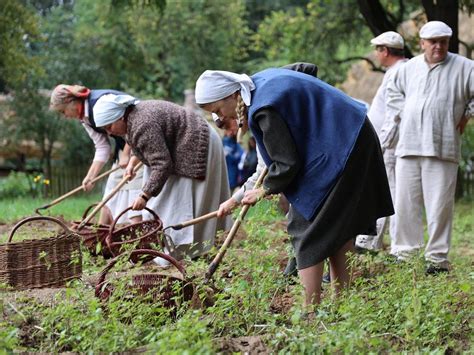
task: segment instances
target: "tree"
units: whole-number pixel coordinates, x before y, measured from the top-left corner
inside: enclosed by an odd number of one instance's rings
[[[270,65],[277,66],[296,61],[308,61],[316,64],[320,67],[319,74],[325,81],[335,84],[344,80],[348,64],[340,62],[345,58],[364,55],[367,47],[367,38],[370,38],[370,33],[364,22],[363,17],[354,13],[355,0],[352,1],[352,6],[345,1],[313,0],[304,8],[297,8],[292,12],[277,11],[268,16],[260,25],[253,39],[254,49],[264,54],[264,59],[254,63],[254,69],[262,69]]]
[[[2,121],[2,136],[14,144],[21,144],[21,142],[30,140],[36,143],[41,152],[40,165],[46,177],[51,180],[53,146],[60,140],[65,124],[64,120],[58,120],[56,116],[48,111],[48,103],[49,99],[39,91],[33,80],[31,80],[29,85],[15,91],[12,106],[13,115]]]
[[[391,31],[397,31],[397,27],[405,20],[407,6],[403,0],[399,0],[397,14],[395,15],[384,7],[379,0],[357,0],[359,9],[372,33],[377,36],[384,32]],[[413,57],[411,50],[405,45],[405,53],[408,58]]]
[[[430,21],[437,20],[445,23],[452,28],[453,34],[450,40],[449,45],[449,51],[455,53],[459,53],[458,25],[458,18],[459,0],[422,0],[422,4],[425,10],[429,22]]]
[[[4,92],[8,90],[9,83],[16,83],[22,81],[28,73],[39,69],[34,60],[28,56],[28,47],[31,42],[37,39],[39,34],[37,18],[33,11],[19,1],[15,0],[1,0],[0,6],[0,92]]]

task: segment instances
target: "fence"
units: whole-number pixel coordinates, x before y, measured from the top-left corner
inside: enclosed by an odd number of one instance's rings
[[[48,191],[51,198],[55,198],[64,194],[72,190],[81,185],[84,178],[90,166],[86,165],[87,166],[66,167],[52,167],[52,175]],[[104,191],[107,178],[106,177],[96,183],[94,188],[91,193],[101,193]],[[105,171],[111,167],[106,166],[101,171]]]

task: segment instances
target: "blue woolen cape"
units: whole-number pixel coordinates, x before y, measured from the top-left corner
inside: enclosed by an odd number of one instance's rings
[[[256,140],[265,163],[268,167],[272,162],[263,143],[263,134],[253,117],[258,110],[264,108],[271,108],[277,111],[288,127],[290,133],[294,140],[302,166],[295,178],[283,192],[291,204],[305,219],[310,220],[314,218],[318,210],[343,171],[348,158],[354,146],[366,116],[366,110],[365,106],[346,95],[339,90],[316,78],[301,73],[283,69],[268,69],[256,74],[251,77],[257,88],[252,92],[251,104],[249,108],[249,126]]]

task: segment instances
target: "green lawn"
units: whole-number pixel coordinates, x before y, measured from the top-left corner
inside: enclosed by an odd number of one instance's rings
[[[51,200],[45,199],[17,198],[19,199],[6,199],[1,201],[0,208],[0,223],[11,223],[25,217],[35,215],[35,209],[51,202]],[[71,197],[50,208],[50,209],[40,211],[43,215],[62,216],[66,219],[69,220],[80,218],[85,209],[91,204],[100,201],[101,196],[96,194],[90,195],[83,194],[79,197]]]
[[[137,297],[131,298],[117,292],[105,307],[94,296],[92,288],[85,282],[77,282],[48,302],[40,302],[24,292],[13,301],[7,297],[0,304],[0,349],[52,352],[112,352],[138,349],[158,353],[176,354],[213,353],[221,351],[249,351],[258,349],[273,353],[413,353],[466,353],[472,351],[473,289],[474,272],[472,263],[474,252],[472,245],[474,219],[472,202],[462,201],[456,204],[452,251],[450,257],[454,266],[450,274],[426,277],[422,257],[405,264],[392,264],[385,253],[377,255],[358,255],[352,258],[356,276],[350,289],[336,301],[325,284],[324,299],[313,322],[301,318],[302,290],[298,283],[290,282],[281,273],[288,251],[287,235],[282,227],[282,218],[273,202],[264,201],[252,209],[244,225],[248,237],[235,240],[215,275],[214,305],[209,307],[193,307],[184,303],[172,314],[157,302],[151,303]],[[26,210],[28,214],[40,203],[23,200],[4,207],[3,202],[0,213],[6,221],[16,220]],[[208,260],[202,259],[187,266],[188,274],[197,276],[193,282],[202,297],[209,288],[200,280],[208,265]],[[77,219],[91,199],[79,199],[70,201],[52,212]],[[84,254],[84,275],[94,274],[103,261],[94,259]],[[238,347],[234,343],[242,337],[246,341]]]

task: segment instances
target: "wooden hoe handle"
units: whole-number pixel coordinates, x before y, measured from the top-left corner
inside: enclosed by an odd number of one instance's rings
[[[208,282],[212,277],[223,258],[227,250],[234,238],[244,218],[251,206],[249,205],[244,205],[241,210],[238,217],[234,223],[229,233],[219,251],[209,266],[208,270],[205,275],[205,282]],[[269,169],[265,168],[261,173],[256,183],[254,188],[259,188],[263,181]]]
[[[120,183],[100,202],[84,220],[78,225],[77,230],[81,230],[97,213],[126,183],[130,182],[128,177],[124,177]],[[140,169],[143,164],[144,163],[139,162],[134,168],[135,173]]]
[[[35,209],[35,212],[40,215],[42,214],[38,211],[40,210],[47,209],[59,203],[69,197],[81,191],[83,191],[83,186],[81,185],[65,194],[59,197],[48,204],[42,206]],[[94,183],[98,181],[104,177],[120,169],[120,165],[116,167],[111,169],[99,175],[92,180],[91,179],[91,183]]]

